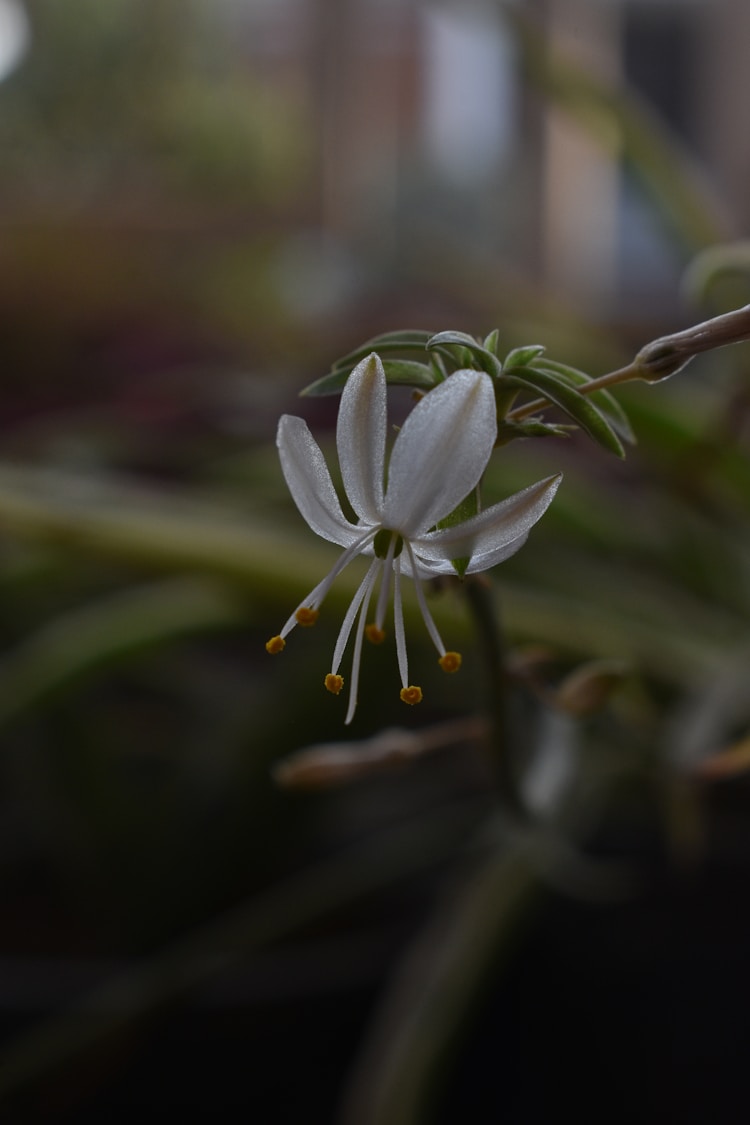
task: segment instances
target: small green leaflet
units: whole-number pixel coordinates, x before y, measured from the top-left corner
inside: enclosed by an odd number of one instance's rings
[[[480,368],[492,376],[497,377],[502,373],[502,365],[494,354],[470,335],[461,332],[451,331],[444,331],[431,337],[426,346],[430,350],[436,350],[455,362],[457,348],[459,364],[467,362],[461,355],[461,349],[477,360]]]
[[[508,353],[504,361],[504,371],[511,367],[525,366],[530,364],[541,356],[545,351],[544,345],[529,345],[516,348]]]
[[[334,362],[332,366],[332,370],[343,368],[350,370],[362,359],[374,351],[378,353],[417,351],[422,354],[433,334],[429,331],[406,329],[384,333],[370,339],[357,348]]]
[[[595,440],[606,449],[620,457],[624,457],[624,449],[615,431],[597,407],[577,392],[563,376],[551,371],[526,366],[512,368],[510,372],[504,374],[501,382],[531,390],[541,395],[556,405],[566,413]]]
[[[621,438],[630,444],[638,444],[626,413],[618,400],[606,389],[602,388],[587,395],[588,400],[595,404]],[[582,386],[592,381],[590,376],[580,370],[559,362],[544,358],[533,362],[534,369],[548,370],[565,378],[574,386]]]
[[[441,379],[435,369],[430,365],[411,360],[382,359],[388,385],[404,385],[426,390],[432,389]],[[336,368],[311,384],[302,391],[301,395],[310,397],[335,394],[341,392],[352,370],[353,365]],[[371,348],[364,354],[369,356]]]

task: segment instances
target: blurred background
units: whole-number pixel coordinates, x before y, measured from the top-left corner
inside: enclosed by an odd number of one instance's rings
[[[539,342],[557,359],[596,375],[621,366],[648,340],[750,301],[749,5],[732,0],[0,0],[0,1030],[0,1119],[128,1123],[144,1110],[267,1122],[348,1122],[550,1121],[563,1105],[617,1120],[739,1121],[746,1022],[748,837],[750,406],[746,344],[701,358],[669,383],[623,392],[639,441],[622,464],[580,437],[514,443],[495,457],[486,483],[490,501],[562,468],[566,485],[525,549],[493,575],[513,650],[556,682],[583,660],[623,660],[628,679],[599,715],[558,725],[534,703],[535,747],[573,764],[571,831],[596,861],[623,863],[636,882],[562,885],[503,847],[482,978],[446,1001],[442,978],[421,978],[427,949],[449,949],[458,967],[477,963],[439,921],[461,917],[462,892],[493,843],[493,776],[472,740],[358,781],[314,792],[279,788],[272,766],[307,745],[464,717],[480,704],[482,670],[459,590],[435,594],[434,611],[449,644],[465,651],[465,673],[438,683],[420,623],[409,629],[412,663],[424,666],[425,706],[404,717],[392,652],[367,653],[356,722],[344,731],[342,707],[319,686],[356,576],[343,575],[314,634],[293,635],[283,656],[271,661],[262,647],[336,557],[301,521],[283,485],[273,440],[280,412],[302,413],[329,451],[338,399],[296,397],[340,355],[391,328],[500,332],[501,350]],[[456,1027],[424,1065],[419,1013],[450,1010]],[[394,419],[408,407],[408,393],[393,391]]]

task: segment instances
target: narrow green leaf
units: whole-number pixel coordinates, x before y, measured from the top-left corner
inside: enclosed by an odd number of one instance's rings
[[[530,364],[536,359],[544,353],[545,349],[544,345],[530,345],[516,348],[509,352],[504,361],[503,366],[505,370],[510,367],[523,366]]]
[[[446,330],[431,336],[426,345],[429,348],[439,344],[451,344],[481,349],[482,345],[473,337],[467,333],[456,330]]]
[[[332,371],[343,368],[350,370],[362,359],[374,351],[379,354],[383,353],[413,351],[423,352],[433,334],[429,331],[405,329],[381,334],[366,341],[357,348],[336,360],[332,365]]]
[[[637,445],[637,438],[631,426],[630,421],[620,402],[607,390],[603,388],[586,395],[608,420],[621,438],[630,444]],[[548,370],[555,374],[561,375],[569,380],[572,385],[581,386],[592,381],[592,377],[581,371],[568,365],[545,358],[533,363],[535,369]]]
[[[242,603],[228,594],[222,586],[197,579],[178,577],[119,591],[66,612],[28,635],[16,650],[4,655],[0,680],[0,727],[43,703],[48,697],[71,688],[80,680],[157,647],[203,632],[239,627],[245,619]]]
[[[483,346],[494,355],[498,356],[499,338],[499,329],[492,330],[485,339]]]
[[[496,356],[484,346],[468,334],[456,331],[445,331],[432,336],[426,345],[429,350],[438,349],[445,354],[446,350],[455,348],[464,349],[479,361],[480,369],[495,377],[499,376],[502,371],[502,365]],[[450,357],[451,352],[447,350]]]
[[[624,457],[624,450],[617,435],[597,407],[571,387],[569,382],[558,374],[532,367],[519,367],[504,375],[502,381],[528,389],[542,395],[565,412],[596,441],[609,451],[620,457]]]
[[[383,364],[388,384],[412,386],[422,389],[431,389],[441,381],[430,365],[411,360],[384,359]],[[338,393],[342,390],[351,372],[352,366],[331,371],[302,390],[300,394],[307,397],[330,395]]]
[[[528,419],[521,422],[507,421],[499,421],[498,426],[498,432],[497,445],[504,445],[517,438],[533,437],[560,436],[567,437],[573,426],[548,423],[532,419]]]

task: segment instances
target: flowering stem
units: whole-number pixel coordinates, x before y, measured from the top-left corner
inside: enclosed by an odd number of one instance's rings
[[[627,366],[601,376],[577,387],[578,394],[587,395],[600,389],[634,380],[656,382],[678,372],[699,353],[750,339],[750,304],[679,332],[659,338],[645,345]],[[519,421],[550,405],[549,400],[540,398],[507,412],[506,420]]]
[[[517,814],[523,810],[511,756],[512,735],[508,704],[508,677],[505,659],[504,639],[490,583],[481,576],[472,576],[465,581],[465,590],[479,640],[485,671],[486,708],[490,720],[489,745],[501,800],[509,812]]]
[[[587,383],[579,385],[575,389],[580,395],[587,395],[604,388],[638,379],[643,379],[643,372],[635,360],[627,366],[605,374]],[[507,412],[505,419],[512,421],[518,421],[530,416],[551,405],[548,399],[541,397]]]

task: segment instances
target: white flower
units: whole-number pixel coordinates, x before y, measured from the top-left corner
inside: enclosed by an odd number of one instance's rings
[[[344,516],[321,451],[303,419],[284,414],[278,424],[277,443],[284,477],[300,513],[315,533],[345,549],[331,571],[300,604],[279,633],[266,643],[267,651],[278,654],[285,646],[285,638],[296,625],[313,625],[332,583],[354,557],[363,554],[374,558],[344,617],[325,686],[337,695],[345,683],[338,671],[355,621],[356,628],[346,724],[355,712],[363,637],[377,644],[384,639],[383,625],[392,587],[397,658],[402,685],[401,699],[409,704],[421,701],[421,688],[409,684],[402,604],[401,577],[413,578],[422,615],[444,671],[458,671],[461,655],[446,650],[427,605],[421,581],[435,576],[457,574],[451,560],[470,558],[466,573],[484,571],[518,551],[554,496],[562,475],[549,477],[453,527],[435,529],[476,487],[489,461],[497,435],[495,396],[490,376],[475,370],[456,371],[423,398],[406,418],[393,446],[385,485],[386,379],[381,359],[373,353],[354,368],[343,390],[337,424],[337,448],[345,492],[359,522],[353,523]],[[381,579],[373,623],[364,628],[377,579]]]

